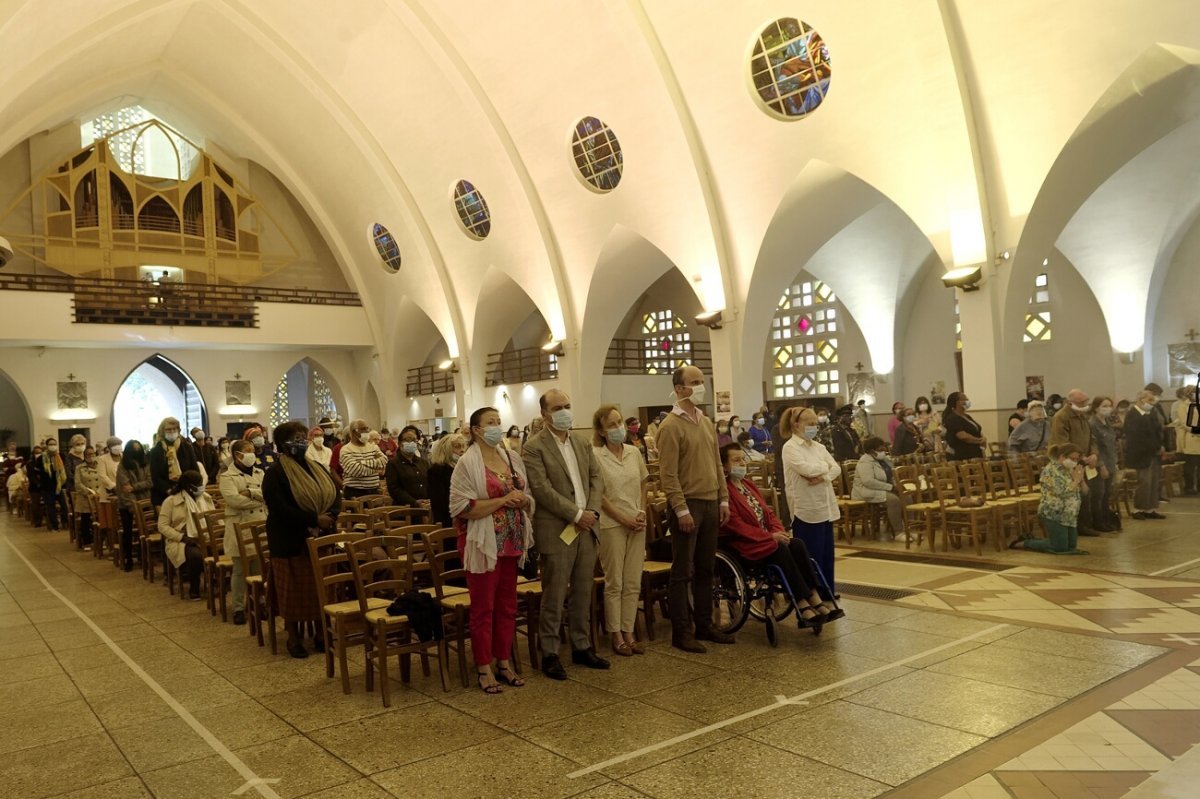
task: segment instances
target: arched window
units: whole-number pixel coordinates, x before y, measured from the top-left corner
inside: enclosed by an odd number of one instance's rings
[[[306,359],[293,365],[280,379],[274,391],[269,417],[271,428],[288,421],[301,421],[311,428],[323,417],[338,419],[338,412],[331,387],[318,370],[312,367]]]
[[[642,334],[647,374],[671,373],[675,368],[691,363],[692,353],[691,337],[684,319],[676,315],[672,310],[667,309],[643,314]]]
[[[954,307],[955,325],[956,350],[959,351],[963,350],[962,335],[961,334],[962,330],[960,310],[959,302],[956,299]]]
[[[81,141],[84,146],[101,139],[108,139],[108,147],[120,168],[127,173],[145,177],[178,180],[186,179],[192,174],[199,156],[198,145],[194,145],[172,130],[168,130],[154,123],[164,121],[140,105],[134,105],[98,116],[81,124]]]
[[[772,322],[771,341],[772,397],[777,399],[819,395],[836,395],[840,393],[841,384],[838,366],[838,330],[842,309],[833,291],[825,284],[803,273],[786,289],[780,299]]]
[[[1036,276],[1034,290],[1029,301],[1029,308],[1025,316],[1023,341],[1027,343],[1041,341],[1051,341],[1051,323],[1050,297],[1047,273],[1041,273]]]
[[[269,418],[269,422],[272,429],[290,420],[288,394],[288,377],[286,372],[279,381],[274,391]]]

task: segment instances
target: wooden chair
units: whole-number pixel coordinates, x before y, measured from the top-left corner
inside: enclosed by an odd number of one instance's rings
[[[414,506],[388,506],[372,508],[366,511],[370,529],[380,532],[406,526],[427,524],[431,521],[431,509]]]
[[[203,557],[205,581],[208,587],[207,603],[210,615],[215,616],[219,610],[222,622],[228,622],[227,597],[231,578],[233,562],[232,557],[224,552],[225,524],[225,510],[216,509],[202,514],[201,519],[202,525],[201,547]]]
[[[246,585],[248,634],[256,636],[260,647],[265,645],[264,626],[268,628],[268,634],[273,654],[277,652],[274,602],[270,593],[269,568],[269,548],[266,538],[266,521],[261,521],[241,522],[236,525],[239,554],[242,560],[244,581]],[[251,574],[255,569],[260,573]]]
[[[106,546],[111,544],[111,534],[105,527],[105,520],[102,516],[100,496],[96,494],[88,495],[88,510],[92,520],[93,535],[92,554],[95,559],[103,559]]]
[[[1183,461],[1166,463],[1162,467],[1162,482],[1164,494],[1169,492],[1171,496],[1179,497],[1185,495],[1186,491],[1184,468]]]
[[[652,641],[655,639],[655,604],[657,603],[661,612],[666,616],[671,562],[650,559],[651,545],[667,536],[667,501],[663,499],[654,499],[646,503],[647,528],[646,535],[647,556],[643,565],[640,598],[647,638]]]
[[[935,550],[937,524],[940,520],[940,505],[935,499],[931,500],[932,488],[921,467],[913,465],[895,467],[894,480],[901,503],[908,538],[905,542],[905,549],[910,549],[914,538],[919,546],[924,538],[928,536],[930,551]]]
[[[958,470],[962,496],[983,499],[993,515],[994,546],[997,551],[1003,550],[1007,543],[1004,532],[1006,523],[1015,527],[1018,537],[1021,532],[1021,512],[1019,506],[1004,498],[994,498],[984,461],[978,460],[958,462]]]
[[[157,517],[150,499],[136,500],[133,515],[138,541],[142,569],[144,578],[153,585],[154,579],[154,560],[164,557],[164,549],[162,536],[157,531]]]
[[[461,563],[460,554],[456,548],[457,531],[453,528],[444,528],[425,536],[426,553],[431,565],[435,596],[446,613],[443,621],[444,625],[449,624],[446,634],[447,640],[453,634],[462,684],[464,688],[469,686],[466,658],[466,648],[469,630],[470,595],[465,588],[466,572]]]
[[[987,472],[992,496],[999,502],[1006,502],[1017,505],[1020,528],[1023,535],[1032,535],[1040,526],[1038,519],[1038,508],[1040,504],[1040,492],[1021,492],[1017,484],[1011,459],[987,461]]]
[[[341,513],[354,513],[359,514],[364,513],[364,504],[361,498],[353,498],[351,499],[343,499],[341,505]]]
[[[975,507],[960,507],[958,503],[960,498],[958,473],[954,466],[938,466],[933,469],[932,481],[940,507],[939,511],[944,532],[943,552],[953,543],[956,547],[961,546],[961,537],[966,536],[971,538],[976,554],[982,555],[981,543],[986,533],[990,531],[993,525],[994,516],[992,508],[986,505]]]
[[[383,492],[378,494],[363,495],[356,498],[361,503],[364,511],[392,504],[391,496]]]
[[[351,694],[347,654],[349,646],[366,646],[366,629],[361,606],[356,590],[348,547],[351,543],[365,538],[364,534],[343,532],[309,539],[307,544],[317,590],[322,606],[322,629],[327,676],[333,679],[335,660],[339,670],[344,694]],[[369,597],[367,603],[370,609],[386,608],[389,603],[385,598]]]
[[[836,523],[839,537],[843,538],[849,543],[853,542],[856,529],[861,527],[862,536],[867,539],[872,523],[872,512],[869,503],[862,500],[853,500],[850,495],[853,483],[853,473],[858,464],[856,460],[847,460],[840,464],[842,472],[840,479],[834,483],[834,487],[840,512],[840,516]]]
[[[371,527],[370,518],[366,513],[348,513],[344,512],[339,514],[336,520],[336,531],[359,532],[365,534],[370,531]]]

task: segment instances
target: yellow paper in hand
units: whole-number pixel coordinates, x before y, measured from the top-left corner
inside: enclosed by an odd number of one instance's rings
[[[563,530],[560,534],[560,539],[568,546],[575,541],[578,535],[575,525],[570,522]]]
[[[1090,481],[1099,475],[1098,470],[1093,467],[1087,466],[1089,467],[1085,467],[1085,478]]]

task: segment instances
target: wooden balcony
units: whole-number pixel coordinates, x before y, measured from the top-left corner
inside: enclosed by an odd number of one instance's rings
[[[423,366],[408,369],[406,385],[408,397],[441,394],[453,394],[455,387],[453,371],[439,369],[435,366]]]
[[[557,357],[536,347],[489,354],[485,384],[489,386],[506,385],[558,378]]]
[[[688,341],[686,354],[675,352],[669,355],[656,349],[647,350],[648,341],[641,339],[612,339],[605,361],[603,373],[613,375],[641,375],[670,373],[681,362],[696,366],[706,373],[710,373],[712,367],[711,344],[707,341]]]

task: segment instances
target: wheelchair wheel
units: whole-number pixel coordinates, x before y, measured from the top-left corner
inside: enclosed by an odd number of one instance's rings
[[[714,629],[731,635],[743,626],[750,613],[749,590],[742,568],[735,558],[722,550],[718,550],[714,564],[713,584],[715,612],[714,617]]]
[[[778,621],[786,619],[794,609],[794,605],[788,595],[780,588],[762,584],[762,577],[748,577],[747,582],[751,600],[749,604],[749,613],[756,621],[764,621],[768,616],[766,609],[767,603],[770,602],[773,618]]]

